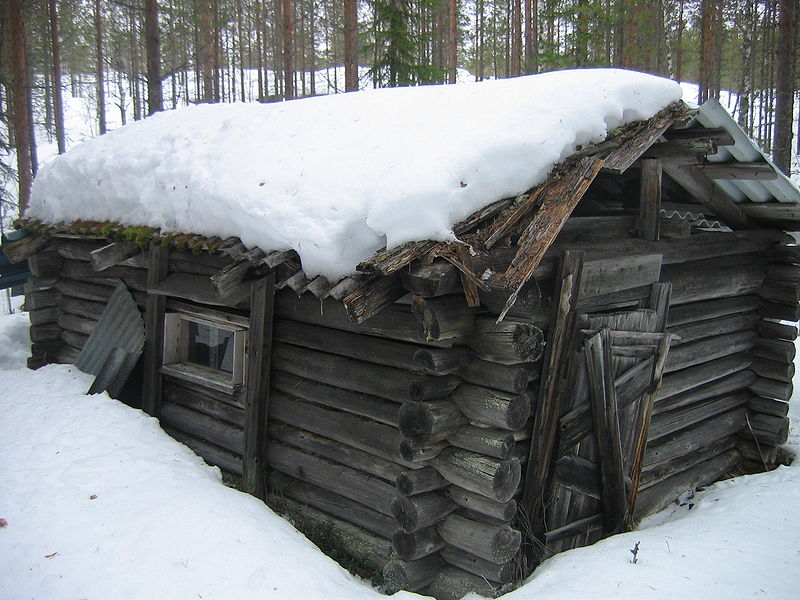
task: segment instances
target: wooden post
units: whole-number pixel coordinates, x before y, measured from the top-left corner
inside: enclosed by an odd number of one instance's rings
[[[544,360],[544,366],[532,435],[529,459],[527,463],[522,499],[522,510],[529,518],[530,536],[543,534],[543,522],[544,497],[547,481],[550,475],[552,458],[561,406],[561,397],[564,385],[563,374],[566,353],[573,334],[575,316],[574,309],[577,302],[583,265],[583,253],[579,251],[566,251],[562,259],[553,298],[555,299]],[[525,577],[538,560],[531,554],[525,569]],[[532,553],[535,544],[527,544]]]
[[[163,360],[164,319],[166,304],[166,296],[158,294],[153,294],[148,291],[145,322],[146,332],[144,355],[143,397],[142,406],[144,411],[153,416],[159,417],[161,408],[161,379],[160,370]],[[148,290],[156,286],[167,274],[168,250],[159,245],[151,244],[149,251],[148,282]]]
[[[265,479],[266,457],[266,435],[268,419],[269,397],[275,282],[275,271],[253,282],[251,287],[250,302],[251,313],[248,336],[247,380],[246,384],[245,401],[243,470],[242,482],[243,490],[262,499],[266,497]]]
[[[640,208],[638,224],[639,238],[654,241],[659,240],[660,230],[661,187],[662,171],[661,161],[654,159],[642,159],[641,165]]]

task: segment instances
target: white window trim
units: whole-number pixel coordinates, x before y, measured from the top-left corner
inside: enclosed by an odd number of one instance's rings
[[[160,373],[230,394],[236,393],[245,383],[246,349],[247,328],[225,321],[201,318],[197,316],[179,312],[170,312],[165,315],[163,354],[163,362]],[[233,374],[188,362],[188,322],[201,324],[233,333]]]

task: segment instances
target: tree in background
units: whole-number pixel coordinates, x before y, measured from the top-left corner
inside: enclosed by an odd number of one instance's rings
[[[798,0],[779,0],[778,6],[779,20],[779,36],[776,92],[776,107],[775,136],[773,148],[773,156],[775,164],[785,173],[789,174],[791,167],[792,137],[792,126],[794,118],[794,99],[796,78],[797,32],[797,19],[800,15],[798,8]]]
[[[22,0],[8,0],[8,21],[10,30],[12,67],[12,102],[14,134],[14,140],[17,153],[17,178],[19,186],[18,203],[20,215],[24,212],[30,197],[30,189],[33,176],[31,135],[32,125],[28,108],[28,71],[26,45],[26,31],[23,13]]]
[[[147,68],[148,106],[148,115],[163,110],[163,105],[161,73],[160,39],[158,21],[158,8],[156,0],[145,0],[145,21]]]

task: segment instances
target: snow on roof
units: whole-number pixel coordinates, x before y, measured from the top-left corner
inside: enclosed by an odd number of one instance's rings
[[[176,231],[221,237],[238,236],[246,246],[266,250],[296,249],[308,276],[323,274],[333,281],[354,271],[356,265],[384,246],[391,248],[408,241],[452,239],[451,225],[500,198],[515,196],[544,181],[554,165],[581,146],[602,141],[610,131],[628,122],[647,119],[682,96],[679,84],[654,76],[614,69],[586,69],[461,85],[384,89],[271,104],[228,104],[200,105],[161,113],[88,141],[42,167],[34,183],[27,217],[53,223],[84,219],[156,227],[165,232]]]

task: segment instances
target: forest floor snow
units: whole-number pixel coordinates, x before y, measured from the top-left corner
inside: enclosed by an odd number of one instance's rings
[[[224,486],[218,472],[162,431],[156,420],[104,395],[84,396],[92,378],[69,365],[51,365],[34,372],[26,369],[28,319],[25,312],[0,317],[0,599],[154,599],[331,599],[380,598],[380,593],[339,567],[289,524],[256,499]],[[523,586],[506,597],[510,600],[556,600],[600,598],[669,600],[702,597],[707,600],[758,597],[796,599],[800,588],[800,522],[795,511],[800,503],[800,466],[796,465],[720,482],[647,519],[636,531],[614,536],[592,546],[563,553],[545,562]],[[790,452],[800,450],[798,400],[793,398]],[[639,542],[638,560],[634,565],[630,550]],[[419,597],[403,591],[396,598]]]

